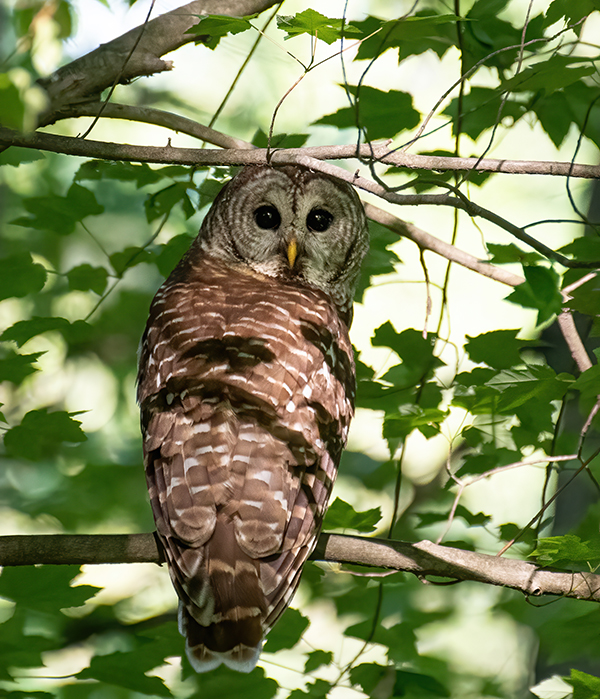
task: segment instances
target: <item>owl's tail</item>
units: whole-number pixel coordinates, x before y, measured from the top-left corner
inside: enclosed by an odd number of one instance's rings
[[[234,670],[247,673],[252,671],[256,665],[263,645],[263,621],[265,614],[266,604],[260,580],[258,562],[251,559],[241,551],[236,542],[232,526],[221,523],[217,516],[217,524],[211,540],[206,544],[203,575],[199,586],[190,581],[186,587],[188,601],[179,601],[179,630],[186,638],[186,653],[193,668],[198,672],[207,672],[223,664]],[[196,587],[196,594],[190,594],[190,587]]]

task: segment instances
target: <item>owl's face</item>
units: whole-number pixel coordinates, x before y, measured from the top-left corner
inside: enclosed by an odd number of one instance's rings
[[[349,185],[299,166],[272,167],[266,166],[246,166],[221,192],[204,222],[199,238],[202,249],[231,263],[246,265],[256,272],[269,276],[301,281],[324,291],[342,308],[347,308],[351,303],[361,263],[368,249],[368,234],[364,210],[356,193]]]

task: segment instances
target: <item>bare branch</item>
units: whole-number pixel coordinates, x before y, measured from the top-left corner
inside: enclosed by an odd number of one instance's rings
[[[73,106],[63,112],[63,117],[95,117],[102,107],[102,118],[120,119],[156,125],[197,138],[201,140],[224,149],[251,149],[255,147],[248,142],[228,135],[201,124],[191,119],[162,110],[154,108],[111,103],[92,102],[87,104]]]
[[[159,148],[86,140],[41,132],[24,134],[0,126],[0,146],[18,146],[67,154],[107,159],[168,164],[201,165],[237,165],[266,162],[265,150],[255,148],[255,155],[241,154],[236,149],[248,149],[249,144],[245,141],[216,132],[191,120],[159,110],[114,104],[105,106],[103,116],[151,123],[194,136],[230,150],[217,155],[213,149]],[[440,171],[468,171],[473,170],[510,174],[564,176],[592,179],[600,179],[600,166],[546,161],[522,161],[413,155],[399,152],[388,153],[388,143],[361,145],[358,151],[355,145],[322,146],[293,149],[278,149],[270,161],[274,163],[293,162],[296,158],[304,156],[321,160],[360,158],[373,158],[382,163],[411,170],[418,169]],[[65,109],[64,117],[95,116],[102,103],[95,102],[88,105],[71,106]],[[404,204],[420,204],[421,195],[395,195],[402,198]]]
[[[470,215],[488,220],[547,257],[568,268],[600,268],[600,261],[582,261],[572,260],[542,244],[519,227],[461,195],[455,196],[444,194],[398,194],[370,180],[328,163],[322,162],[320,158],[343,158],[356,157],[356,146],[324,146],[293,149],[278,149],[270,152],[270,164],[298,164],[336,177],[392,203],[400,205],[425,205],[448,206],[464,211]],[[0,145],[12,145],[86,157],[139,162],[179,164],[194,166],[207,165],[238,165],[267,163],[267,151],[263,149],[208,149],[174,148],[169,145],[163,148],[93,141],[37,132],[23,134],[0,126]],[[374,149],[370,146],[361,146],[358,150],[358,157],[371,156],[380,157],[377,152],[386,149],[385,144]]]
[[[572,356],[579,370],[583,372],[592,367],[592,363],[578,332],[575,323],[571,310],[565,305],[562,310],[557,319],[559,327]],[[596,277],[596,273],[590,273],[568,286],[562,290],[563,301],[566,304],[572,299],[571,292],[580,286],[590,281]]]
[[[511,588],[531,596],[556,595],[600,602],[600,575],[588,573],[549,571],[527,562],[487,555],[439,545],[424,541],[414,544],[404,542],[322,533],[312,559],[317,560],[385,568],[389,570],[409,572],[421,578],[428,576],[439,576],[459,581],[474,581]],[[162,562],[154,535],[149,533],[129,535],[22,535],[0,536],[0,565],[6,566],[70,564],[74,565],[112,563]]]
[[[62,112],[72,106],[92,99],[96,101],[104,89],[111,86],[117,79],[121,82],[127,82],[138,76],[145,76],[172,69],[172,62],[163,60],[162,56],[185,44],[198,39],[197,35],[186,33],[192,26],[198,23],[198,15],[217,14],[236,16],[247,16],[259,13],[276,4],[277,0],[196,0],[143,24],[59,69],[41,83],[48,94],[49,106],[39,122],[43,125],[53,123],[62,117]]]
[[[478,273],[510,286],[517,286],[525,281],[525,279],[499,267],[478,260],[473,256],[439,239],[411,224],[369,203],[364,203],[365,211],[368,217],[395,232],[400,236],[408,238],[414,242],[422,249],[429,250]]]

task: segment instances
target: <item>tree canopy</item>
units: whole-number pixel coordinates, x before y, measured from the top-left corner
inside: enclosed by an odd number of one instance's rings
[[[600,697],[599,566],[599,327],[600,95],[598,80],[600,5],[596,0],[486,0],[308,3],[298,0],[197,0],[177,8],[132,2],[127,27],[117,28],[126,4],[90,0],[0,0],[0,456],[0,693],[17,698],[189,697],[434,697]],[[372,243],[357,292],[352,336],[357,352],[357,414],[319,544],[290,609],[269,635],[258,667],[247,677],[222,668],[198,677],[186,661],[176,622],[176,598],[157,552],[143,472],[135,387],[137,350],[152,296],[194,238],[209,204],[239,165],[258,162],[299,163],[351,182],[364,199]]]

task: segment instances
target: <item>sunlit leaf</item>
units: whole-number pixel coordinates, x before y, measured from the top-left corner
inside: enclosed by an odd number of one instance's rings
[[[369,533],[375,530],[376,526],[381,519],[382,515],[379,507],[364,511],[358,512],[348,503],[338,497],[333,502],[330,506],[325,517],[324,529],[351,529],[361,532]]]
[[[198,35],[199,40],[207,46],[212,49],[216,48],[221,38],[229,34],[235,35],[252,28],[251,23],[246,19],[239,17],[234,17],[227,15],[211,14],[200,16],[197,24],[191,26],[186,32]]]
[[[304,34],[308,34],[323,41],[328,44],[332,44],[343,36],[352,37],[358,36],[361,32],[356,28],[350,25],[344,23],[343,19],[335,19],[327,17],[312,9],[307,9],[293,16],[277,16],[277,22],[278,28],[286,32],[285,40]]]

